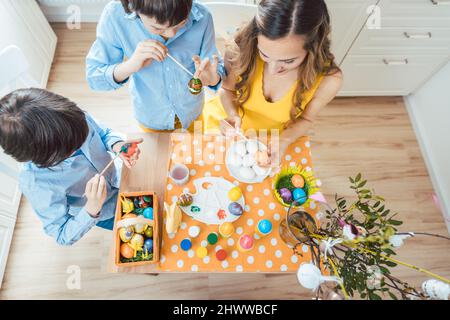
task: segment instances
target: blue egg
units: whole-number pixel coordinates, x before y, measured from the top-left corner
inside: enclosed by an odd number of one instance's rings
[[[187,251],[191,249],[192,245],[192,243],[190,239],[184,239],[183,241],[182,239],[180,246],[182,250]]]
[[[153,251],[153,239],[146,239],[144,242],[143,249],[144,254],[145,252],[152,253]]]
[[[298,202],[301,205],[305,203],[307,199],[307,195],[304,189],[300,188],[295,188],[293,192],[293,196],[294,200]]]
[[[144,217],[148,219],[153,220],[153,208],[149,207],[147,208],[143,211],[143,213]]]

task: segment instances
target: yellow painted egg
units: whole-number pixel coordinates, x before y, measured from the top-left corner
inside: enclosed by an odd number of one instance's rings
[[[239,200],[241,198],[242,194],[242,192],[240,188],[238,187],[234,187],[229,191],[228,196],[230,200],[231,201],[235,202]]]
[[[124,227],[119,229],[119,233],[120,239],[124,242],[129,242],[133,236],[134,234],[134,232],[133,227],[129,226],[131,227]]]
[[[292,176],[291,181],[294,186],[294,187],[299,188],[303,188],[305,184],[305,182],[304,178],[300,175],[297,174]]]
[[[134,229],[137,234],[143,234],[147,228],[148,226],[148,225],[140,223],[134,225]]]
[[[144,243],[144,238],[143,236],[139,234],[135,234],[131,239],[129,243],[131,247],[137,250],[141,249]]]
[[[154,237],[153,236],[153,228],[150,226],[145,230],[144,235],[145,233],[145,237],[150,238]]]
[[[127,243],[123,243],[120,248],[120,252],[121,256],[127,259],[130,259],[134,257],[135,252],[133,248]]]

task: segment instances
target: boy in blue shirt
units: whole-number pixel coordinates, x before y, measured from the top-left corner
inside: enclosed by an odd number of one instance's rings
[[[74,103],[63,97],[42,89],[20,89],[9,94],[0,100],[0,145],[6,153],[18,161],[24,163],[19,179],[21,190],[30,202],[43,224],[45,232],[56,239],[59,245],[72,245],[95,225],[112,231],[120,179],[120,166],[116,164],[108,169],[102,177],[98,175],[112,159],[111,151],[117,153],[126,142],[121,135],[101,126],[88,114],[84,112]],[[121,154],[120,156],[126,166],[133,166],[139,155],[138,151],[131,157]],[[142,142],[141,139],[127,142]]]
[[[188,84],[191,77],[171,60],[167,58],[167,54],[171,55],[201,80],[204,85],[216,90],[225,74],[223,60],[218,58],[218,53],[215,43],[215,33],[211,14],[204,6],[191,0],[122,0],[121,2],[113,1],[106,6],[97,27],[97,37],[87,57],[87,81],[93,90],[113,90],[119,88],[130,79],[129,89],[133,100],[135,117],[142,127],[154,130],[170,130],[189,127],[201,114],[204,100],[204,94],[194,95],[188,91]],[[125,56],[129,59],[124,61]]]

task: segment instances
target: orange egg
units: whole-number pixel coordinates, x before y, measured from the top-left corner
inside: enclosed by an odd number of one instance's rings
[[[291,181],[294,186],[294,187],[299,188],[303,188],[305,184],[304,178],[300,175],[297,174],[292,176]]]
[[[121,256],[127,259],[130,259],[134,257],[135,252],[133,248],[127,243],[123,243],[120,248],[120,252]]]
[[[132,213],[128,213],[128,214],[123,215],[121,219],[135,218],[137,217],[136,215]]]

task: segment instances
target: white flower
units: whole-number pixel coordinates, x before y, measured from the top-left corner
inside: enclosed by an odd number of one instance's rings
[[[403,241],[408,238],[413,236],[415,234],[410,233],[409,234],[399,235],[393,235],[389,238],[389,242],[393,247],[397,248],[402,246],[403,245]]]
[[[351,226],[347,224],[343,228],[343,234],[344,238],[349,239],[347,240],[352,240],[356,237],[352,232]]]

